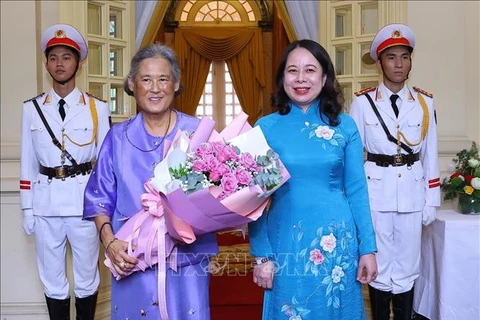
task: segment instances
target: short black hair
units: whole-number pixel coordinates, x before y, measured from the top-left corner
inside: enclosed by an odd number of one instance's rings
[[[80,60],[80,53],[76,50],[73,48],[69,46],[63,45],[55,45],[50,47],[45,50],[45,57],[48,59],[49,54],[53,48],[57,47],[61,47],[60,46],[70,50],[73,54],[75,57],[77,62],[81,61]]]
[[[406,45],[397,45],[400,46],[405,47],[408,49],[410,56],[413,52],[413,47]],[[381,54],[379,54],[377,59],[380,60],[382,55],[387,49],[392,48],[397,46],[393,46],[391,47],[386,48],[381,52],[379,53]]]

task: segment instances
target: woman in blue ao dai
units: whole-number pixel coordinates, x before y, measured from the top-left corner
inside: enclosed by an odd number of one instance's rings
[[[291,174],[290,180],[274,193],[269,210],[258,220],[249,225],[251,252],[258,262],[254,269],[254,281],[265,289],[263,313],[263,320],[299,320],[344,319],[359,320],[366,319],[360,285],[368,283],[377,276],[377,268],[375,258],[376,246],[369,205],[367,186],[363,168],[363,158],[362,143],[354,121],[341,111],[342,94],[335,77],[334,68],[329,56],[323,47],[311,40],[300,40],[292,43],[285,51],[276,75],[277,92],[273,97],[273,103],[280,111],[261,118],[257,123],[264,133],[270,146],[277,152]]]

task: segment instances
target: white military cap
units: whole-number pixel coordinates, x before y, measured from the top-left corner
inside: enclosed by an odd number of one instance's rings
[[[88,47],[85,40],[79,31],[75,28],[69,25],[63,24],[56,24],[46,29],[43,33],[41,39],[41,49],[44,53],[48,48],[60,45],[70,47],[74,49],[79,52],[80,58],[80,62],[86,59],[88,51]]]
[[[415,44],[415,40],[413,32],[408,26],[401,24],[389,24],[380,29],[375,36],[370,49],[370,57],[376,62],[381,52],[388,48],[395,46],[404,46],[411,47],[413,51]]]

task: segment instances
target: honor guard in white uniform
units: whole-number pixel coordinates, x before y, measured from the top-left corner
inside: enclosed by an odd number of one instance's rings
[[[419,272],[422,224],[427,225],[435,219],[436,207],[440,206],[440,184],[438,164],[436,122],[432,94],[416,87],[409,87],[406,83],[411,67],[411,57],[415,44],[413,32],[409,27],[401,24],[392,24],[384,27],[377,33],[371,45],[370,56],[383,74],[383,81],[377,88],[370,88],[357,92],[351,106],[350,114],[356,122],[367,154],[365,168],[368,184],[370,203],[378,250],[376,255],[379,275],[369,286],[373,320],[390,320],[390,303],[392,303],[395,320],[406,320],[412,318],[413,286]]]
[[[50,319],[69,319],[70,299],[70,289],[66,274],[66,244],[68,240],[72,250],[76,319],[93,320],[95,311],[99,281],[98,261],[99,247],[98,234],[94,222],[82,220],[84,191],[100,147],[109,128],[109,107],[105,102],[87,93],[82,93],[75,85],[75,76],[87,56],[87,42],[73,26],[58,24],[45,29],[41,39],[41,49],[47,59],[45,65],[54,83],[50,91],[24,102],[22,118],[20,192],[24,220],[23,227],[27,235],[35,234],[36,253],[39,275],[44,287]]]

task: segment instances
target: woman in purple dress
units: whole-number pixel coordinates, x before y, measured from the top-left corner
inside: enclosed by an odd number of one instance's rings
[[[172,140],[178,129],[193,133],[199,123],[198,119],[172,109],[174,99],[182,90],[180,82],[180,70],[175,53],[165,45],[153,44],[138,51],[131,61],[131,70],[125,82],[124,89],[129,95],[134,96],[140,112],[134,117],[111,128],[103,144],[94,170],[86,188],[84,206],[84,219],[94,219],[102,242],[115,270],[121,275],[127,275],[134,267],[138,261],[127,254],[127,242],[116,239],[115,234],[130,217],[141,209],[140,195],[145,192],[144,183],[152,177],[155,165],[163,159],[165,141]],[[210,319],[209,300],[209,277],[208,268],[209,258],[218,251],[214,233],[198,238],[192,245],[178,245],[177,268],[176,272],[167,265],[166,280],[166,298],[169,320],[197,319],[201,320]],[[157,265],[143,272],[136,272],[118,281],[112,277],[111,292],[111,319],[160,319],[159,302],[159,294],[157,285],[158,273]]]

